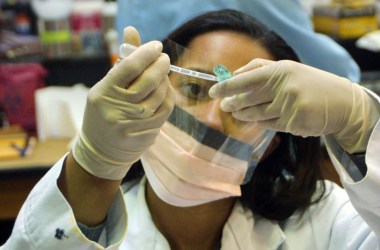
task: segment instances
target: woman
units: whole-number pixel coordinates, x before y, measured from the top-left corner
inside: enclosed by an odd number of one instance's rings
[[[360,153],[367,148],[369,134],[377,135],[375,105],[359,86],[347,84],[347,80],[289,61],[275,62],[271,60],[297,59],[293,51],[277,36],[248,16],[236,11],[225,10],[210,13],[194,18],[171,34],[164,43],[166,51],[175,65],[208,73],[217,65],[222,64],[232,72],[239,69],[232,78],[217,84],[173,73],[168,76],[169,60],[161,51],[161,43],[153,42],[143,45],[117,64],[104,79],[92,88],[89,95],[81,134],[72,152],[56,164],[34,189],[23,207],[16,224],[14,233],[4,247],[40,249],[75,249],[100,247],[93,240],[112,249],[358,249],[376,249],[379,215],[368,205],[362,205],[360,217],[353,207],[345,191],[333,183],[317,181],[322,177],[318,159],[319,139],[302,137],[330,134],[329,145],[333,145],[335,141],[349,153]],[[343,100],[317,98],[314,102],[327,103],[335,101],[333,110],[316,108],[298,101],[311,86],[299,89],[305,79],[296,77],[304,74],[303,69],[308,73],[307,84],[314,85],[313,81],[322,79],[320,92],[340,89]],[[351,112],[346,118],[340,111],[350,106],[351,90],[363,98],[355,104],[374,114],[356,127],[360,112]],[[121,180],[140,156],[147,177],[126,181],[121,195],[119,188]],[[351,188],[351,198],[358,206],[374,196],[375,190]],[[133,28],[127,28],[124,41],[139,46],[139,36]],[[276,97],[283,94],[288,98],[281,99],[286,115],[273,113],[271,109],[279,110]],[[256,166],[255,160],[246,154],[266,149],[264,155],[259,154],[260,163]],[[311,120],[301,105],[314,108],[306,111],[328,119]],[[338,171],[347,185],[350,172],[342,170],[345,166]],[[254,117],[257,104],[269,111]],[[347,134],[360,139],[354,146]],[[267,128],[285,132],[273,135]],[[368,165],[368,172],[374,173],[373,163]],[[368,198],[356,196],[366,190]],[[337,111],[332,118],[324,111]],[[362,176],[361,183],[367,183],[369,178]],[[368,149],[376,149],[376,143],[372,143]],[[333,158],[339,155],[332,148]],[[172,113],[175,98],[177,103]]]

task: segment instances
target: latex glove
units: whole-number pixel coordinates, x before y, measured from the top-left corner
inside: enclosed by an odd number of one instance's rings
[[[86,171],[98,177],[116,180],[123,178],[131,166],[149,146],[153,144],[160,128],[170,115],[174,105],[174,92],[170,85],[168,76],[170,61],[167,55],[162,53],[162,44],[156,40],[141,46],[113,67],[103,79],[90,89],[88,96],[80,135],[72,151],[75,159]],[[139,46],[141,41],[135,28],[129,27],[125,29],[124,41]]]
[[[257,121],[260,125],[273,130],[287,132],[305,137],[310,136],[316,136],[332,134],[341,146],[348,152],[364,152],[371,132],[379,117],[372,100],[361,86],[352,83],[347,79],[292,61],[272,61],[261,59],[255,59],[247,65],[234,72],[234,76],[227,81],[216,84],[211,88],[209,93],[211,97],[216,98],[225,97],[221,104],[221,109],[226,112],[231,112],[235,118],[245,121]]]

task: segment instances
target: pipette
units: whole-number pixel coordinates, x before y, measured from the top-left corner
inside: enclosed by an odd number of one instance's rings
[[[213,75],[195,71],[179,67],[178,66],[170,65],[170,69],[172,72],[176,72],[180,74],[186,75],[210,81],[214,81],[218,82],[219,81],[218,77],[217,77]],[[124,58],[134,51],[137,47],[133,45],[126,43],[122,43],[119,49],[119,56],[122,60]]]

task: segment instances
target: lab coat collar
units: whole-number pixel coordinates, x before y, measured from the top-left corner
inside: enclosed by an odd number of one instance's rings
[[[277,249],[285,240],[285,235],[278,223],[270,221],[258,216],[253,216],[251,210],[243,207],[241,203],[237,201],[234,206],[230,216],[227,221],[222,234],[222,250],[228,249],[239,249],[243,250],[258,249],[262,250],[271,249]],[[144,246],[142,249],[170,249],[168,242],[155,226],[150,214],[145,197],[145,190],[146,178],[144,177],[140,182],[137,189],[128,191],[126,195],[128,211],[128,225],[127,238],[124,242],[129,248],[124,249],[139,249]]]
[[[146,186],[146,177],[144,176],[141,180],[139,184],[135,185],[131,189],[127,191],[125,196],[126,200],[128,217],[128,227],[127,231],[126,238],[122,245],[122,249],[147,250],[145,249],[158,250],[169,250],[170,248],[169,244],[163,235],[159,231],[156,227],[151,216],[148,206],[146,202],[145,194]]]
[[[249,208],[244,208],[240,202],[236,202],[229,218],[224,228],[222,238],[222,250],[227,249],[239,249],[243,250],[258,249],[262,250],[271,249],[278,249],[281,244],[285,241],[286,237],[283,231],[277,222],[273,222],[259,216],[253,216],[252,212]]]

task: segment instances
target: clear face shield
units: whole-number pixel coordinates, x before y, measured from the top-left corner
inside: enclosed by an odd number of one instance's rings
[[[220,99],[214,99],[208,96],[209,88],[218,82],[208,79],[207,74],[214,75],[213,70],[221,62],[211,62],[207,60],[207,52],[200,54],[187,49],[171,41],[166,44],[170,51],[165,51],[170,55],[172,66],[182,68],[197,72],[199,74],[182,74],[175,71],[170,72],[169,78],[176,94],[176,105],[171,115],[162,128],[160,135],[157,139],[155,145],[150,148],[148,153],[143,155],[143,164],[151,164],[160,163],[165,167],[164,173],[153,166],[149,169],[144,168],[150,182],[158,195],[164,200],[174,205],[182,206],[195,205],[230,196],[241,196],[240,185],[247,183],[251,178],[256,167],[269,145],[276,132],[267,130],[252,122],[243,122],[236,119],[230,114],[220,110]],[[155,157],[155,162],[146,160],[151,152]],[[173,194],[178,198],[172,199]]]

